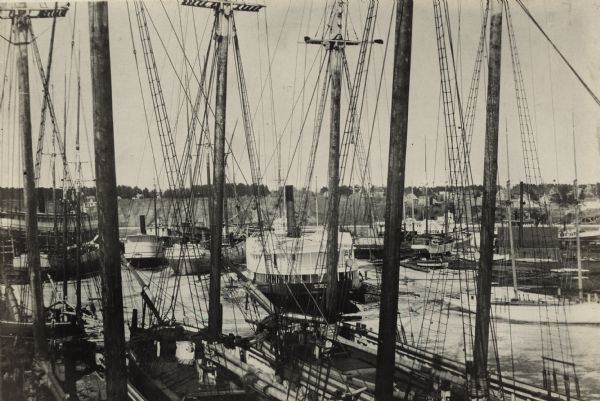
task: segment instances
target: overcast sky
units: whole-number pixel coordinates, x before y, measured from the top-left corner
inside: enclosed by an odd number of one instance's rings
[[[274,139],[281,138],[281,163],[284,177],[289,170],[288,183],[303,184],[309,157],[316,102],[311,100],[323,51],[320,46],[301,44],[303,36],[319,37],[322,33],[322,19],[332,2],[317,0],[270,0],[259,13],[237,13],[236,18],[248,94],[264,183],[274,187],[277,174]],[[543,182],[571,182],[574,177],[572,126],[574,122],[578,159],[579,182],[600,182],[600,137],[597,133],[599,108],[514,1],[510,1],[513,22],[537,144]],[[156,125],[152,112],[133,4],[129,3],[132,25],[125,1],[111,1],[109,5],[113,98],[118,183],[151,187],[157,171],[161,188],[167,188]],[[213,16],[210,10],[181,6],[176,1],[146,1],[151,36],[177,149],[181,149],[187,128],[186,96],[194,100],[198,89],[197,80],[210,38]],[[439,108],[439,75],[432,2],[416,1],[414,14],[409,129],[410,152],[407,161],[407,184],[422,185],[426,183],[443,185],[445,180],[444,125]],[[67,17],[58,21],[52,71],[52,89],[55,109],[62,129],[65,97],[65,78],[67,83],[67,145],[70,158],[74,159],[77,66],[79,58],[82,93],[82,154],[84,175],[91,176],[91,100],[87,3],[72,3]],[[600,94],[600,56],[597,47],[600,37],[600,0],[570,1],[560,0],[523,0],[535,17],[593,90]],[[386,178],[394,32],[390,32],[390,45],[374,45],[369,71],[361,128],[366,143],[372,138],[369,157],[373,183],[380,186]],[[506,180],[505,131],[509,136],[511,179],[515,182],[525,177],[512,71],[505,19],[503,45],[499,166],[501,183]],[[450,0],[449,4],[454,43],[464,104],[468,93],[479,35],[482,6],[478,0]],[[227,136],[233,136],[228,179],[243,182],[250,179],[233,53],[230,49]],[[14,144],[10,145],[8,100],[2,107],[2,144],[0,164],[1,185],[14,185],[19,158]],[[475,182],[480,182],[482,174],[486,79],[481,79],[473,146],[472,169]],[[327,106],[316,157],[315,169],[319,186],[325,186],[329,119]],[[368,1],[354,0],[349,5],[348,38],[360,38]],[[380,1],[374,36],[386,42],[392,14],[392,0]],[[38,132],[41,98],[40,80],[31,56],[31,75],[34,142]],[[43,61],[47,60],[51,20],[35,20],[33,24]],[[14,75],[14,58],[5,59],[8,43],[2,39],[0,46],[0,71],[7,71],[4,87],[7,92]],[[149,122],[147,126],[132,46],[131,31],[134,37],[140,65],[140,76]],[[358,55],[358,47],[348,47],[346,51],[352,76]],[[0,34],[9,37],[10,21],[0,19]],[[47,161],[42,173],[42,183],[48,186],[51,170]],[[342,119],[346,115],[347,89],[343,94]],[[50,154],[51,143],[49,138],[44,148]],[[379,102],[376,91],[382,78]],[[74,30],[74,46],[71,52],[71,35]],[[233,164],[239,164],[240,168],[232,171]],[[269,80],[269,55],[272,61]]]

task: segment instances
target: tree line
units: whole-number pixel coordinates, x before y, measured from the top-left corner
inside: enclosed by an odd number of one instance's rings
[[[540,185],[524,185],[524,194],[534,201],[538,201],[542,195],[548,195],[551,202],[564,206],[576,204],[572,184],[542,184]],[[130,199],[140,196],[144,198],[153,198],[155,194],[155,189],[142,188],[138,186],[117,185],[117,196],[123,199]],[[226,197],[245,196],[252,196],[255,192],[255,184],[236,184],[226,183],[224,188]],[[0,200],[18,200],[23,198],[23,189],[12,187],[0,187]],[[52,200],[54,196],[59,200],[63,198],[63,192],[61,188],[57,188],[54,195],[52,188],[42,187],[37,189],[38,199],[47,201]],[[600,182],[590,185],[582,184],[578,186],[578,200],[584,200],[586,196],[586,191],[596,197],[600,197]],[[206,185],[197,185],[193,187],[194,196],[207,197],[213,192],[213,187]],[[341,196],[348,196],[353,193],[361,191],[359,187],[354,186],[340,185],[339,190]],[[421,186],[405,187],[405,194],[414,193],[415,197],[425,195],[425,187]],[[442,186],[427,187],[429,196],[434,197],[450,188]],[[81,187],[83,196],[96,196],[96,191],[95,187]],[[472,185],[470,188],[475,197],[480,197],[484,188],[480,185]],[[371,186],[371,192],[385,195],[385,186]],[[168,189],[159,193],[159,196],[170,198],[174,197],[175,191]],[[265,196],[272,192],[266,185],[261,185],[258,192]],[[517,184],[512,186],[511,191],[513,197],[519,196],[520,186]],[[179,196],[188,197],[191,193],[190,188],[186,188],[178,191]],[[324,196],[329,189],[325,186],[320,189],[319,193]],[[69,198],[73,198],[73,190],[68,190]]]

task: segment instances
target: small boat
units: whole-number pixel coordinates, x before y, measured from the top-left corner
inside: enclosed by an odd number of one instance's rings
[[[431,255],[448,254],[453,250],[455,246],[454,241],[450,238],[445,236],[439,235],[429,235],[420,235],[415,237],[411,245],[411,249],[418,251],[425,252]]]
[[[449,267],[449,262],[442,260],[444,259],[438,258],[434,258],[436,259],[422,259],[417,261],[416,263],[418,267],[424,267],[432,269],[444,269]]]
[[[493,318],[518,323],[541,323],[549,321],[560,324],[576,325],[600,325],[600,302],[596,299],[590,299],[586,302],[573,302],[569,299],[542,294],[520,291],[516,294],[513,287],[492,287],[491,301]],[[463,293],[457,297],[445,297],[445,301],[454,309],[475,314],[477,305],[475,293]]]

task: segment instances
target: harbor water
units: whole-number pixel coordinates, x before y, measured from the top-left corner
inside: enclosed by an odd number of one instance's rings
[[[558,325],[549,328],[547,324],[531,323],[511,323],[502,319],[493,323],[489,360],[491,370],[498,372],[497,360],[503,377],[515,377],[517,380],[542,386],[543,355],[550,356],[557,360],[574,361],[583,400],[600,400],[600,343],[600,325]],[[446,302],[440,302],[442,286],[446,296],[464,291],[466,286],[464,272],[445,270],[423,272],[401,267],[401,274],[398,325],[402,325],[408,342],[458,361],[464,361],[470,350],[469,329],[470,325],[474,327],[474,316],[451,308]],[[166,268],[152,271],[140,270],[138,274],[147,286],[147,290],[166,319],[185,323],[189,327],[204,327],[207,321],[208,297],[208,276],[175,276]],[[253,334],[254,326],[251,322],[258,321],[266,316],[245,294],[233,275],[224,275],[222,281],[223,333],[248,336]],[[100,299],[100,277],[93,277],[82,280],[82,304],[87,311],[96,310],[97,320],[89,313],[86,318],[89,330],[98,342],[102,343],[102,331]],[[122,267],[122,274],[126,328],[130,322],[133,309],[138,309],[138,320],[142,317],[141,285],[128,268]],[[378,331],[378,303],[366,304],[358,315],[369,330]],[[44,287],[44,301],[47,306],[62,298],[62,284],[45,282]],[[378,279],[375,267],[367,266],[365,272],[367,282],[375,285]],[[68,289],[68,303],[75,306],[75,283],[70,281]],[[547,369],[556,369],[559,382],[563,380],[563,365],[545,363]],[[22,296],[23,288],[15,286],[15,294],[19,300]],[[532,315],[538,314],[538,307],[532,307]]]

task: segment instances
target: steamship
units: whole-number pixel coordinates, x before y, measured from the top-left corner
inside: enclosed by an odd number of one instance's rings
[[[323,227],[306,227],[301,230],[296,227],[293,204],[293,188],[286,186],[286,198],[288,205],[286,222],[282,219],[276,219],[270,230],[263,230],[262,235],[249,236],[246,240],[246,264],[247,272],[256,287],[275,305],[282,308],[310,314],[320,313],[324,304],[327,288],[326,246],[328,234]],[[349,301],[363,302],[365,290],[355,257],[351,234],[346,232],[338,232],[338,303],[344,311],[354,311],[355,307]]]

